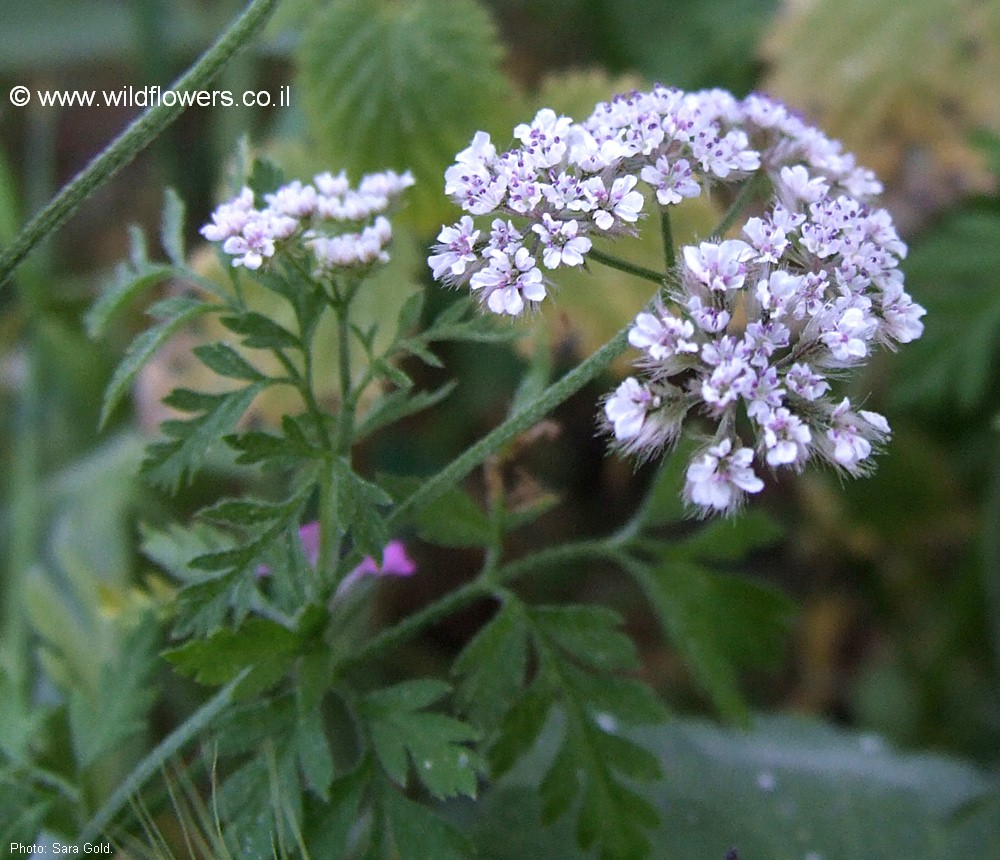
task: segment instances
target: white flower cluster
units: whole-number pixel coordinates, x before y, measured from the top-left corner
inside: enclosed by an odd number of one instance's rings
[[[710,443],[695,455],[686,473],[685,500],[705,512],[730,512],[763,487],[754,463],[798,471],[814,456],[853,476],[867,471],[873,449],[890,436],[884,417],[832,396],[830,380],[866,360],[873,348],[907,342],[921,336],[923,309],[906,294],[898,265],[906,250],[888,214],[867,202],[882,189],[876,178],[841,147],[775,101],[756,93],[740,101],[720,90],[691,93],[658,86],[649,93],[632,93],[599,105],[589,119],[578,124],[547,109],[514,132],[521,145],[500,155],[482,131],[446,173],[446,191],[470,214],[443,230],[429,263],[436,277],[451,285],[468,283],[492,312],[514,315],[546,296],[545,278],[536,259],[547,269],[582,264],[594,237],[631,233],[646,201],[636,185],[646,183],[664,208],[715,185],[745,185],[752,173],[767,177],[774,191],[765,211],[745,220],[741,236],[683,248],[674,286],[653,311],[638,314],[628,341],[641,352],[638,375],[627,378],[603,403],[603,415],[621,450],[645,458],[676,443],[688,414],[700,416],[714,428]],[[472,216],[498,213],[488,231],[477,228]]]
[[[208,241],[223,242],[223,251],[232,257],[232,265],[257,270],[272,256],[282,241],[298,237],[312,254],[314,273],[319,277],[338,267],[358,267],[389,260],[386,248],[391,240],[391,225],[381,214],[400,193],[415,182],[412,175],[386,171],[364,176],[356,189],[352,187],[344,172],[334,177],[328,172],[315,176],[312,185],[293,181],[264,196],[267,205],[261,209],[254,208],[254,193],[245,186],[237,197],[219,206],[212,214],[212,222],[201,228],[201,233]],[[346,224],[362,227],[357,232],[327,233],[331,224]]]

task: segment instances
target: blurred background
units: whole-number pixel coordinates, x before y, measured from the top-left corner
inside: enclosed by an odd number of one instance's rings
[[[96,431],[102,390],[122,349],[146,321],[139,306],[112,338],[89,340],[81,316],[128,250],[128,224],[145,229],[154,258],[165,185],[187,202],[190,254],[207,274],[218,265],[196,236],[214,204],[238,187],[247,156],[266,156],[303,180],[321,170],[413,169],[418,179],[396,236],[396,262],[368,313],[391,317],[409,291],[426,289],[432,312],[452,297],[429,281],[422,250],[459,214],[442,193],[443,171],[479,128],[501,145],[543,105],[582,119],[603,98],[657,81],[687,89],[723,87],[740,96],[757,89],[784,100],[875,170],[886,187],[884,200],[911,249],[904,266],[909,292],[928,309],[923,340],[874,360],[852,391],[890,419],[895,435],[873,478],[846,483],[818,470],[773,484],[755,501],[781,536],[732,568],[784,590],[798,607],[782,661],[746,679],[746,694],[755,708],[813,714],[914,748],[951,752],[990,766],[1000,763],[1000,48],[1000,2],[985,0],[283,0],[264,37],[227,67],[213,87],[234,91],[291,89],[291,106],[192,108],[25,264],[0,296],[0,741],[8,760],[57,760],[71,746],[94,796],[105,794],[148,741],[170,726],[195,694],[153,661],[162,634],[136,621],[155,613],[172,588],[137,550],[138,522],[175,520],[241,479],[224,466],[173,500],[154,493],[135,476],[143,443],[163,414],[157,400],[179,382],[207,385],[185,356],[198,331],[161,355],[103,434]],[[243,5],[229,0],[1,0],[0,94],[19,83],[32,89],[107,90],[167,83],[184,70]],[[618,273],[602,271],[567,279],[521,346],[462,347],[447,353],[447,376],[461,382],[444,406],[368,444],[358,457],[369,473],[429,474],[502,419],[524,369],[548,363],[558,374],[605,341],[644,304],[647,288]],[[511,540],[511,555],[582,535],[603,534],[630,516],[651,476],[607,454],[594,429],[597,398],[615,383],[611,374],[557,410],[551,432],[523,442],[503,465],[510,488],[530,503],[557,497],[559,505]],[[0,95],[0,245],[139,112],[139,108],[12,106]],[[623,610],[644,652],[647,677],[682,713],[710,710],[676,653],[662,641],[637,592],[614,570],[563,571],[529,587],[545,598],[603,599]],[[423,575],[382,595],[380,612],[390,620],[473,574],[478,553],[446,552],[411,541]],[[406,658],[430,671],[447,663],[484,617],[474,610],[434,629]],[[138,729],[122,745],[86,726],[114,700],[127,703],[118,720]],[[715,223],[706,203],[680,211],[674,235],[686,242]],[[633,242],[620,253],[655,266],[657,253]],[[283,404],[261,402],[254,420],[274,421]],[[436,384],[443,378],[414,366],[421,383]]]

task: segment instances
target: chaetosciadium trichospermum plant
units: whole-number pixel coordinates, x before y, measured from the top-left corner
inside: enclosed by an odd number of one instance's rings
[[[153,480],[174,488],[206,465],[206,450],[222,441],[262,494],[216,501],[188,529],[148,530],[144,549],[180,586],[172,608],[176,645],[166,655],[179,671],[221,689],[213,701],[226,772],[218,798],[235,843],[267,851],[275,833],[291,833],[335,856],[468,857],[472,841],[434,811],[433,801],[476,793],[511,769],[551,727],[556,748],[536,786],[546,824],[577,808],[577,841],[615,859],[645,856],[658,811],[636,785],[662,776],[658,758],[629,736],[628,727],[664,719],[658,696],[635,676],[639,660],[616,612],[593,605],[536,605],[517,593],[517,580],[568,564],[608,562],[635,578],[701,686],[727,718],[747,717],[734,671],[758,655],[771,655],[790,614],[788,601],[763,586],[719,573],[712,561],[739,558],[760,544],[763,528],[738,532],[711,521],[689,536],[667,540],[657,529],[676,515],[656,489],[620,530],[509,558],[506,537],[545,509],[514,510],[501,485],[480,505],[460,485],[474,469],[504,457],[513,442],[606,368],[628,343],[639,351],[634,373],[600,402],[598,422],[616,449],[640,459],[666,455],[688,434],[700,445],[681,473],[683,501],[699,513],[731,513],[762,486],[764,469],[799,471],[813,459],[853,476],[865,473],[890,430],[885,418],[833,392],[873,351],[920,337],[924,310],[905,293],[898,262],[906,252],[887,213],[872,204],[880,184],[835,143],[768,98],[656,88],[602,103],[582,124],[547,109],[513,131],[518,145],[503,153],[480,131],[445,175],[445,190],[468,213],[442,230],[428,262],[435,278],[452,287],[466,284],[488,314],[464,297],[424,324],[420,296],[404,304],[387,347],[358,318],[355,300],[390,256],[390,209],[413,179],[391,171],[365,176],[355,188],[344,175],[319,174],[309,183],[282,181],[263,169],[200,232],[219,246],[229,281],[221,285],[186,267],[173,197],[163,241],[173,265],[152,264],[138,246],[121,282],[94,310],[96,329],[136,290],[168,276],[201,286],[204,296],[171,295],[150,310],[159,323],[139,337],[112,381],[106,414],[160,343],[201,314],[213,314],[239,342],[200,345],[195,356],[230,385],[221,394],[177,389],[166,402],[189,417],[163,423],[164,440],[151,446],[146,467]],[[516,316],[544,301],[563,268],[610,264],[656,285],[649,302],[623,333],[546,388],[532,390],[505,421],[433,476],[360,475],[353,449],[371,434],[442,400],[452,387],[419,392],[398,359],[440,364],[433,343],[507,339],[495,316]],[[372,633],[366,608],[376,577],[413,575],[410,535],[432,544],[483,550],[477,577],[386,629]],[[496,610],[454,661],[448,682],[385,671],[391,654],[448,614],[485,600]],[[655,197],[660,216],[665,265],[659,273],[612,256],[599,243],[633,233]],[[714,233],[674,254],[670,225],[671,207],[706,193],[729,206]],[[279,427],[246,427],[239,422],[259,394],[275,385],[297,390],[302,412],[282,416]],[[317,392],[315,342],[321,321],[332,321],[337,395],[325,401]],[[248,281],[286,302],[291,322],[261,314],[246,299]],[[279,370],[271,373],[253,358],[266,353]]]

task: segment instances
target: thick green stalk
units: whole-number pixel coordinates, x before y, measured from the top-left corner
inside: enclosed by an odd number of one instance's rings
[[[665,206],[661,206],[661,216],[660,220],[664,257],[667,270],[671,272],[676,264],[676,258],[669,207]]]
[[[168,105],[162,102],[146,111],[126,128],[124,132],[98,155],[39,212],[0,255],[0,288],[8,280],[11,274],[36,245],[55,231],[72,215],[82,202],[124,167],[178,117],[186,107],[178,102]],[[203,89],[237,51],[244,47],[267,20],[278,0],[252,0],[244,12],[181,78],[170,85],[169,90],[186,91]]]
[[[427,480],[398,506],[389,519],[390,527],[457,484],[494,452],[533,426],[556,407],[597,377],[625,350],[630,323],[596,352],[543,391],[538,397],[483,437],[447,466]]]
[[[344,664],[349,666],[361,664],[383,653],[399,647],[412,639],[427,627],[493,593],[494,589],[487,583],[477,578],[409,616],[371,639],[363,647],[346,657]]]
[[[603,252],[594,247],[587,254],[588,258],[631,275],[645,279],[662,286],[665,280],[664,274],[629,262]]]

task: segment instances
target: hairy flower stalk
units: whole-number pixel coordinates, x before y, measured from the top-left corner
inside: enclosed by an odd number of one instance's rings
[[[705,443],[688,466],[683,498],[701,513],[731,512],[764,486],[759,469],[799,471],[816,458],[853,477],[869,471],[873,452],[891,435],[886,419],[834,394],[834,382],[865,361],[880,346],[892,348],[921,336],[924,311],[905,291],[899,263],[907,251],[886,211],[871,205],[882,185],[835,142],[771,99],[755,94],[740,101],[720,90],[689,93],[657,85],[651,92],[617,96],[579,124],[546,108],[513,131],[519,145],[503,153],[480,131],[445,174],[445,191],[469,214],[442,230],[429,263],[435,277],[450,286],[467,285],[494,314],[517,315],[545,300],[550,277],[559,267],[583,265],[596,239],[632,235],[650,197],[665,211],[686,199],[729,185],[737,196],[752,183],[771,188],[764,209],[745,217],[739,232],[682,248],[668,288],[651,308],[637,315],[628,342],[640,352],[635,372],[602,401],[601,420],[619,450],[644,459],[671,448],[694,418]]]

